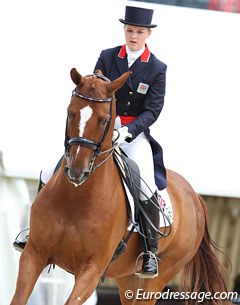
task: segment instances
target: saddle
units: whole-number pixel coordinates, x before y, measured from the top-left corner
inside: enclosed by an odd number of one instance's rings
[[[141,179],[140,176],[140,172],[137,164],[131,159],[118,147],[115,147],[113,155],[114,161],[118,169],[123,182],[124,182],[133,198],[134,202],[135,213],[134,214],[134,220],[131,214],[131,210],[129,204],[128,207],[128,213],[133,222],[138,220],[139,210],[139,205],[140,183]]]

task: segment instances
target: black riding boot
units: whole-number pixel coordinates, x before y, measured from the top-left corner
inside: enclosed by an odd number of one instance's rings
[[[158,275],[158,256],[157,258],[158,250],[158,234],[147,220],[142,214],[141,217],[141,227],[142,233],[148,238],[144,238],[146,252],[144,252],[143,256],[142,275],[145,275],[149,277],[154,277]],[[141,201],[142,206],[144,210],[155,227],[159,230],[159,209],[154,206],[152,202],[158,206],[157,193],[156,191],[150,200]]]
[[[23,233],[25,231],[29,231],[29,228],[27,228],[20,231],[20,232],[17,236],[14,242],[13,241],[13,246],[17,251],[22,252],[25,247],[28,240],[28,234],[26,234],[24,238],[20,239],[18,239],[21,233]],[[41,181],[41,175],[40,173],[40,177],[38,185],[37,193],[42,189],[45,184]]]

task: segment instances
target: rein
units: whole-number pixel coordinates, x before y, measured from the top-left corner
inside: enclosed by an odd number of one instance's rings
[[[91,174],[99,167],[108,160],[108,159],[112,154],[114,150],[114,146],[104,151],[101,151],[104,142],[109,131],[112,115],[112,106],[113,96],[106,98],[90,97],[77,92],[75,88],[72,92],[72,97],[75,96],[79,98],[98,103],[105,103],[110,102],[110,107],[109,111],[110,117],[108,121],[101,140],[99,143],[97,143],[87,138],[83,137],[77,137],[69,138],[67,134],[68,117],[66,123],[65,136],[65,140],[64,144],[65,148],[65,159],[70,155],[70,148],[75,145],[86,147],[93,151],[93,156],[90,162],[89,170]],[[85,76],[87,77],[93,76],[101,79],[109,83],[112,82],[107,78],[100,74],[93,74]],[[103,161],[98,164],[94,165],[96,157],[108,153],[108,154]]]

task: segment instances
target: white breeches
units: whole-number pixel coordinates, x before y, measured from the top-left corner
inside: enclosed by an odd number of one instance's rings
[[[140,173],[141,179],[141,185],[140,200],[146,200],[152,197],[153,193],[158,189],[155,182],[154,169],[153,156],[151,147],[148,139],[143,132],[137,136],[134,140],[129,143],[125,141],[119,145],[120,147],[127,155],[130,158],[138,165]],[[121,121],[119,117],[116,117],[114,129],[119,129],[121,126]]]
[[[154,173],[154,168],[152,150],[148,139],[144,133],[140,133],[131,143],[124,142],[120,144],[120,147],[127,155],[130,158],[138,165],[140,173],[141,179],[141,185],[140,200],[146,200],[150,197],[151,198],[153,194],[157,189],[155,182]]]

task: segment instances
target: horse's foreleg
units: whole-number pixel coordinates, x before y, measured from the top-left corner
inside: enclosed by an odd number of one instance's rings
[[[24,305],[26,304],[31,293],[39,276],[46,264],[46,260],[38,254],[36,252],[30,245],[27,245],[20,258],[18,275],[15,293],[12,300],[10,305]]]
[[[65,304],[66,305],[80,305],[84,303],[91,295],[98,285],[101,274],[91,267],[90,266],[88,270],[82,270],[77,274],[75,276],[75,284],[71,293],[68,299]]]

